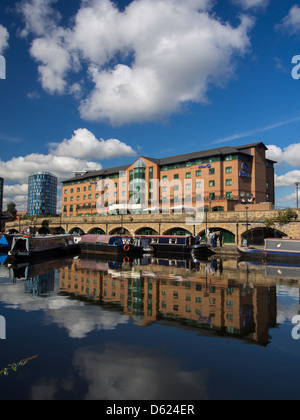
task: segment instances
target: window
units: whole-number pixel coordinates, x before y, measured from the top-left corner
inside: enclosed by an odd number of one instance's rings
[[[188,190],[192,189],[192,184],[186,184],[186,190]]]
[[[163,176],[162,179],[164,181],[168,179],[168,177],[167,176]]]
[[[211,175],[215,174],[215,169],[214,168],[210,168],[209,171],[210,176]]]
[[[225,157],[225,161],[231,161],[233,159],[232,155],[229,155]]]
[[[232,179],[227,179],[226,182],[226,186],[231,186],[232,184]]]
[[[232,200],[231,199],[233,198],[232,193],[233,192],[226,192],[226,199]]]
[[[215,185],[215,181],[209,181],[209,187],[214,187]]]
[[[189,173],[186,173],[186,178],[188,178],[186,179],[191,178],[191,172],[187,172]]]
[[[232,173],[232,167],[226,167],[225,171],[227,174]]]
[[[80,192],[80,188],[77,188],[77,192]]]
[[[174,174],[174,179],[179,179],[179,175],[178,174]]]
[[[196,188],[201,188],[202,186],[202,182],[200,181],[201,182],[196,182]]]
[[[215,198],[215,193],[211,193],[210,192],[209,197],[210,200],[214,200]]]
[[[201,170],[197,170],[196,172],[196,176],[201,176],[202,172]]]

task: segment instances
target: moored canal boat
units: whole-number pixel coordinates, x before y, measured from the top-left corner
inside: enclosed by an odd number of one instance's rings
[[[10,234],[4,233],[0,235],[0,251],[1,253],[6,252],[8,252],[11,248],[12,243],[13,239],[16,235],[14,234]]]
[[[277,238],[271,239],[265,239],[265,243],[263,248],[248,246],[244,247],[238,246],[238,251],[242,258],[249,260],[272,261],[294,261],[300,263],[300,240],[296,239]]]
[[[214,254],[214,253],[209,245],[204,243],[200,243],[200,239],[196,237],[190,236],[152,236],[149,242],[149,247],[153,249],[154,254],[160,254],[179,255],[184,257],[197,256],[201,255],[205,256]]]
[[[133,241],[128,238],[122,238],[121,236],[109,235],[103,235],[90,234],[86,235],[82,235],[79,245],[81,252],[86,253],[98,253],[110,255],[112,254],[118,256],[130,257],[136,253],[140,253],[143,249],[141,247],[134,245]]]
[[[67,255],[71,252],[79,251],[78,244],[74,242],[74,238],[73,235],[65,235],[33,236],[30,235],[16,236],[13,239],[10,251],[8,253],[8,260],[27,260],[39,258],[45,258],[51,256],[60,256]]]

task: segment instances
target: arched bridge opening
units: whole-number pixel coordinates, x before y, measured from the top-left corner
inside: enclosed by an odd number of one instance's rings
[[[211,234],[216,233],[218,237],[217,240],[217,246],[224,245],[222,244],[234,245],[236,242],[236,235],[230,231],[222,228],[215,227],[213,228],[208,229],[208,235],[206,235],[206,231],[204,230],[200,231],[198,235],[201,239],[201,242],[210,242]],[[220,240],[220,236],[221,238],[221,243]]]
[[[92,229],[87,233],[90,234],[101,235],[105,235],[105,233],[103,229],[96,227]]]
[[[134,233],[137,235],[143,235],[147,236],[152,235],[158,235],[158,232],[155,230],[151,228],[147,227],[144,227],[139,229]]]
[[[163,235],[170,236],[188,236],[192,235],[192,232],[187,230],[187,229],[180,227],[175,227],[170,229],[169,229],[163,233]]]
[[[242,241],[246,240],[248,245],[255,245],[260,246],[264,245],[264,240],[268,238],[282,238],[287,236],[286,234],[276,229],[264,227],[257,227],[259,228],[254,228],[247,231],[242,234]]]
[[[130,233],[126,228],[122,227],[119,227],[112,229],[109,234],[112,235],[130,235]]]
[[[78,227],[73,227],[75,228],[70,229],[69,233],[71,234],[75,234],[84,235],[85,233],[82,229]]]

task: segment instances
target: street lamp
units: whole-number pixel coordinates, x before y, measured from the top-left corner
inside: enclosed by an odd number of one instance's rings
[[[245,207],[246,215],[246,239],[247,237],[246,242],[246,247],[248,244],[248,211],[249,207]]]
[[[299,182],[295,182],[296,190],[296,208],[300,207],[299,206],[299,194],[298,196],[299,188],[299,184],[300,184]]]
[[[245,207],[246,213],[246,231],[248,231],[248,211],[249,207]]]

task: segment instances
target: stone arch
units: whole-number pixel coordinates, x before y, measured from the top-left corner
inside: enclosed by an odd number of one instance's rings
[[[105,234],[104,230],[98,227],[96,227],[91,229],[88,231],[88,235],[89,234],[104,235],[105,235]]]
[[[184,228],[180,227],[174,227],[170,229],[169,229],[162,234],[168,236],[166,235],[183,236],[187,236],[192,235],[192,232]]]
[[[130,233],[126,228],[122,227],[119,227],[112,229],[109,234],[110,235],[130,235]]]
[[[212,208],[212,212],[224,212],[225,209],[224,206],[215,206]]]
[[[209,233],[217,232],[221,232],[223,235],[223,243],[226,244],[236,244],[236,235],[232,232],[229,230],[223,228],[215,227],[210,227],[207,229],[211,232]],[[197,236],[199,236],[201,237],[201,241],[206,241],[206,235],[205,230],[203,230],[199,232]]]
[[[8,232],[8,234],[15,234],[19,233],[19,231],[15,229],[9,229]]]
[[[72,234],[77,234],[82,235],[86,233],[79,227],[73,227],[75,228],[70,229],[69,233]]]
[[[138,230],[134,233],[137,235],[158,235],[158,232],[152,228],[148,227],[144,227],[137,229]]]
[[[242,241],[247,240],[247,244],[250,245],[264,245],[264,240],[267,238],[280,238],[287,237],[287,234],[278,230],[273,228],[261,227],[256,227],[245,232],[241,235],[242,239]]]

